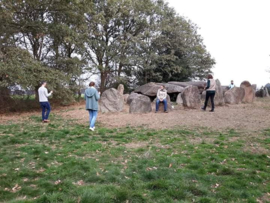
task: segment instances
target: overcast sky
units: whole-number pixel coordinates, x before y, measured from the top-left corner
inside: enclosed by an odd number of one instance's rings
[[[254,84],[256,84],[260,87],[270,82],[270,73],[267,72],[270,68],[270,0],[184,0],[166,0],[172,8],[174,7],[177,13],[188,18],[200,27],[199,34],[201,35],[208,50],[216,62],[215,68],[213,69],[214,77],[220,79],[222,85],[228,85],[231,79],[235,80],[235,85],[239,86],[242,81],[247,80]]]

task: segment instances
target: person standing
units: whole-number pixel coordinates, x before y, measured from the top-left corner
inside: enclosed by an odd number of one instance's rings
[[[234,82],[235,81],[231,80],[231,84],[229,85],[229,89],[233,89],[235,87]]]
[[[46,123],[47,122],[49,122],[49,120],[48,120],[51,109],[50,104],[48,100],[48,96],[49,98],[52,94],[53,92],[52,90],[49,94],[47,88],[46,89],[47,82],[43,81],[41,86],[38,90],[39,100],[42,111],[42,121]]]
[[[208,75],[207,86],[205,87],[206,93],[206,97],[204,107],[201,109],[205,111],[208,103],[210,97],[211,103],[212,108],[211,108],[210,112],[214,112],[215,105],[214,102],[215,93],[216,83],[211,74]]]
[[[95,123],[97,118],[98,110],[98,101],[100,98],[100,94],[96,89],[94,86],[95,86],[95,84],[94,82],[90,82],[89,86],[91,86],[85,90],[85,94],[86,106],[86,110],[88,110],[89,114],[89,121],[90,127],[88,128],[92,131],[96,130],[95,129]]]
[[[157,93],[156,106],[156,113],[158,112],[159,108],[159,104],[161,101],[164,105],[164,112],[167,113],[168,113],[167,108],[167,99],[166,101],[167,94],[167,90],[166,90],[164,85],[162,85],[158,91]]]

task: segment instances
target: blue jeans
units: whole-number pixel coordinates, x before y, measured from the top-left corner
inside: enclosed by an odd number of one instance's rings
[[[90,110],[92,109],[88,110],[89,112],[89,120],[90,126],[91,128],[95,127],[95,123],[97,118],[98,111],[96,110]]]
[[[43,122],[44,120],[48,120],[51,109],[50,104],[49,102],[40,102],[40,105],[42,109],[42,118]]]
[[[162,102],[164,103],[164,111],[167,111],[167,100],[165,99],[162,101],[161,102],[158,98],[156,101],[156,111],[160,110],[159,109],[159,103]]]

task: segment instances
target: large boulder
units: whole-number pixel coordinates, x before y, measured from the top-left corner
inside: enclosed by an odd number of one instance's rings
[[[129,113],[147,113],[152,112],[152,110],[151,101],[149,97],[144,95],[138,94],[134,93],[136,94],[132,94],[129,96],[134,95],[131,97],[133,97],[131,101],[129,109]]]
[[[201,98],[200,92],[198,88],[199,87],[194,86],[190,85],[192,86],[187,86],[184,90],[182,94],[183,104],[185,107],[192,108],[200,108],[201,104]]]
[[[256,84],[252,84],[252,87],[255,93],[257,90],[257,85]]]
[[[178,105],[183,105],[182,93],[179,93],[177,97],[176,102]]]
[[[172,106],[171,102],[170,97],[168,94],[166,98],[167,102],[167,111],[171,111],[172,110]],[[164,104],[165,103],[161,102],[159,104],[159,111],[162,112],[164,111]],[[153,108],[156,109],[156,102],[157,98],[155,98],[153,102]]]
[[[136,93],[140,93],[144,95],[151,96],[156,96],[157,94],[157,92],[160,87],[160,85],[158,85],[155,83],[151,83],[153,82],[149,83],[148,83],[137,88],[136,88],[134,92]]]
[[[127,103],[128,97],[131,95],[127,94],[125,94],[123,95],[124,99],[124,103]]]
[[[172,82],[168,82],[168,84],[171,84],[183,87],[184,88],[190,86],[194,86],[198,87],[198,88],[200,92],[201,93],[202,93],[206,84],[206,82],[202,81],[196,81],[182,82],[170,81]]]
[[[112,88],[111,88],[107,90],[103,92],[103,93],[100,100],[100,106],[99,104],[100,111],[104,113],[109,112],[119,112],[123,110],[124,102],[123,97],[116,89]]]
[[[137,98],[140,94],[132,92],[128,97],[127,100],[127,104],[130,104],[131,103],[133,99]]]
[[[176,94],[183,92],[184,88],[184,87],[177,85],[165,83],[166,84],[158,83],[156,84],[160,86],[159,87],[162,85],[164,85],[166,90],[167,90],[168,95],[169,94],[171,94],[178,93]]]
[[[245,81],[241,83],[240,87],[242,87],[243,88],[245,92],[245,97],[244,95],[243,102],[246,103],[252,103],[254,100],[255,96],[255,92],[252,87],[250,83],[251,82]]]
[[[217,105],[221,106],[225,104],[224,98],[223,89],[219,80],[217,78],[216,83],[216,89],[215,87],[216,92],[214,100],[215,104],[216,105]]]
[[[225,92],[224,96],[225,100],[225,103],[232,104],[238,104],[242,102],[245,95],[245,90],[243,88],[239,87],[235,87]]]
[[[270,83],[267,83],[265,86],[265,88],[269,89],[268,90],[269,93],[270,91]]]
[[[269,95],[268,88],[266,87],[262,87],[262,88],[257,91],[256,90],[255,96],[258,97],[269,97]]]

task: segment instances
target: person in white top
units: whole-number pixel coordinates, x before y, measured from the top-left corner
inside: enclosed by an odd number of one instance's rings
[[[231,80],[231,84],[229,85],[229,89],[233,89],[235,87],[234,82],[235,81]]]
[[[166,101],[167,93],[167,89],[166,91],[165,86],[162,85],[158,91],[157,93],[156,106],[156,110],[155,112],[157,113],[159,109],[159,103],[162,102],[163,102],[164,106],[164,112],[167,113],[168,113],[167,108],[167,99]]]
[[[214,106],[214,101],[216,84],[215,80],[214,80],[212,75],[210,74],[208,75],[207,86],[205,87],[206,93],[206,97],[204,107],[202,107],[202,111],[203,110],[205,111],[210,97],[211,102],[212,110],[211,108],[210,112],[214,112],[215,104]]]
[[[49,94],[47,89],[46,87],[47,83],[46,82],[42,82],[42,84],[40,88],[38,89],[39,99],[40,104],[42,111],[42,121],[45,122],[49,122],[49,120],[48,120],[51,109],[50,104],[48,100],[48,97],[52,95],[53,91],[52,90]]]

